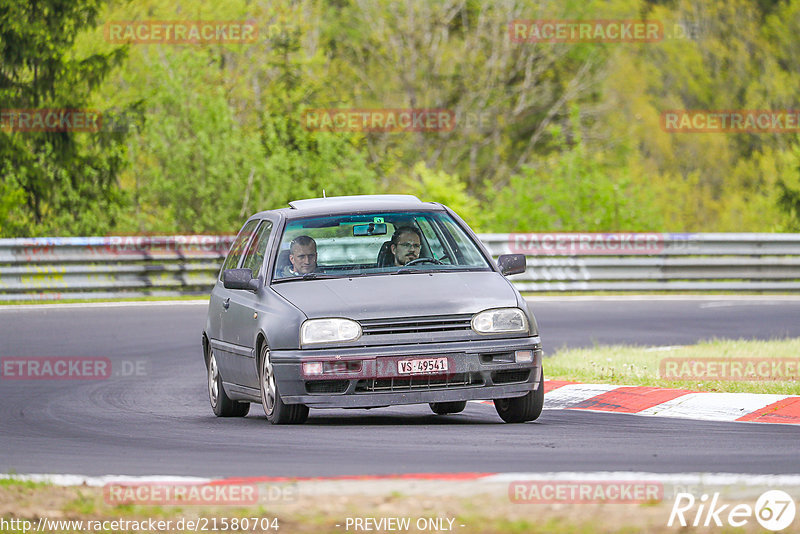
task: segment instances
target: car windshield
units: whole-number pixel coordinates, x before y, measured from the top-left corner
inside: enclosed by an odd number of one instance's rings
[[[273,280],[282,281],[362,275],[395,274],[460,270],[490,270],[491,266],[469,234],[465,232],[447,212],[382,212],[378,213],[337,215],[290,220],[284,229],[278,253]]]

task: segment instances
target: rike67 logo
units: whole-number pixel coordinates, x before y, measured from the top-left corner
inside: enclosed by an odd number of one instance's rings
[[[720,493],[714,493],[709,500],[709,495],[703,494],[698,500],[690,493],[677,493],[667,526],[696,527],[723,526],[742,527],[747,525],[753,518],[765,529],[775,532],[784,530],[793,523],[796,512],[796,505],[793,498],[785,492],[780,490],[769,490],[760,495],[753,507],[748,504],[723,504],[719,502]]]

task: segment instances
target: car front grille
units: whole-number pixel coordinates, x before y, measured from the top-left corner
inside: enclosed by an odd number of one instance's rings
[[[431,316],[399,318],[395,319],[372,319],[360,321],[363,336],[376,335],[406,334],[463,331],[471,331],[472,314],[460,314],[458,315]]]
[[[504,384],[522,382],[526,382],[530,376],[530,369],[524,370],[513,370],[497,371],[492,373],[492,380],[494,384]]]
[[[408,377],[394,377],[358,380],[355,393],[389,392],[444,389],[483,386],[484,382],[479,373],[456,373],[449,375],[419,375]]]

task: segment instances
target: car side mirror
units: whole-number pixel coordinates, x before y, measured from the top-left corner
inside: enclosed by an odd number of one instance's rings
[[[506,254],[498,256],[497,263],[498,267],[504,276],[523,273],[526,271],[526,256],[523,254]]]
[[[253,278],[251,269],[228,269],[223,272],[223,286],[227,289],[240,289],[254,291],[258,290],[260,283],[259,278]]]

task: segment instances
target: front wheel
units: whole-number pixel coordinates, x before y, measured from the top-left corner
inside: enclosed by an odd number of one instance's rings
[[[248,414],[250,407],[250,403],[234,401],[228,397],[222,384],[222,380],[213,350],[209,346],[208,374],[207,372],[209,398],[212,409],[215,415],[219,417],[243,417]]]
[[[538,387],[535,391],[531,391],[522,397],[501,399],[494,400],[494,405],[499,416],[507,423],[519,423],[536,420],[540,416],[544,402],[544,375],[542,370]]]
[[[260,358],[261,364],[260,385],[262,405],[268,420],[271,424],[301,424],[305,422],[308,416],[309,408],[302,404],[285,404],[281,398],[267,346],[263,345],[261,349]]]
[[[465,401],[452,401],[450,402],[429,403],[431,410],[438,415],[453,414],[461,412],[465,409],[467,402]]]

